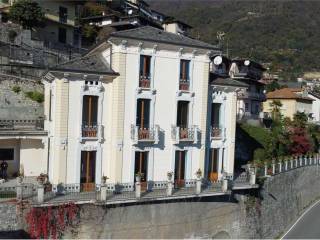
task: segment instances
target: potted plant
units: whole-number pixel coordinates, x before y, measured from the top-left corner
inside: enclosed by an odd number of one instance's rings
[[[41,173],[37,178],[37,182],[40,184],[44,184],[47,180],[48,177],[47,174]]]
[[[173,176],[173,172],[172,171],[169,171],[168,173],[167,171],[167,175],[168,181],[171,181]]]
[[[200,168],[199,168],[196,173],[197,178],[201,178],[202,174],[202,172]]]
[[[145,175],[143,173],[139,172],[135,175],[136,179],[136,182],[141,182],[141,178]]]

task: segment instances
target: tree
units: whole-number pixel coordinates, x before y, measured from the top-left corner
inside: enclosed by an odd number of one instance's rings
[[[270,104],[270,107],[272,107],[272,119],[275,121],[279,121],[281,118],[281,114],[280,109],[282,106],[282,105],[281,101],[277,100],[273,100]]]
[[[9,19],[14,22],[20,24],[25,29],[31,29],[34,27],[43,27],[44,25],[44,13],[43,13],[41,8],[38,3],[31,0],[19,0],[13,4],[9,11]]]
[[[266,91],[269,92],[276,91],[274,90],[279,89],[281,88],[278,82],[276,81],[272,81],[272,82],[266,85]]]

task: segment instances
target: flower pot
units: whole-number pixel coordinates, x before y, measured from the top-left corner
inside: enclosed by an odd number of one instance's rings
[[[141,176],[138,176],[137,174],[136,178],[136,182],[141,182]]]

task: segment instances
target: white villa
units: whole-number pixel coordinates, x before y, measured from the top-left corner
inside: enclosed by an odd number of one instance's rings
[[[168,172],[172,172],[176,185],[184,185],[191,179],[195,179],[197,170],[200,169],[204,178],[214,181],[227,177],[232,179],[234,170],[234,160],[237,92],[246,88],[248,85],[227,77],[218,69],[225,67],[218,48],[209,44],[181,35],[168,32],[149,26],[114,33],[103,43],[97,46],[83,57],[50,69],[43,78],[45,90],[45,120],[42,135],[33,138],[27,137],[20,141],[28,141],[28,153],[32,160],[26,161],[23,156],[25,144],[18,144],[14,151],[21,155],[17,161],[23,164],[25,175],[37,176],[41,173],[48,173],[50,182],[54,184],[65,183],[69,184],[81,183],[84,191],[94,188],[95,184],[100,184],[102,176],[108,176],[108,183],[134,183],[136,174],[140,173],[142,182],[146,186],[148,181],[166,181]],[[212,61],[218,57],[218,61]]]

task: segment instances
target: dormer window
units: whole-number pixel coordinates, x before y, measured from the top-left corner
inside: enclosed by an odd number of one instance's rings
[[[188,91],[190,86],[190,61],[188,60],[181,60],[180,63],[180,75],[179,86],[179,90],[183,90]]]
[[[146,88],[150,88],[151,72],[151,56],[141,55],[140,58],[140,74],[139,83],[139,87]]]

